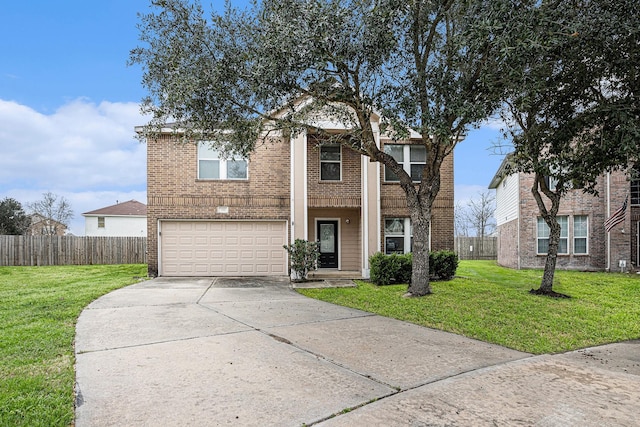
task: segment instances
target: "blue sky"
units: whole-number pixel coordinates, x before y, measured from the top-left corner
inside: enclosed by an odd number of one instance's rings
[[[42,193],[49,191],[67,198],[75,211],[70,230],[77,235],[84,235],[84,219],[82,213],[123,201],[135,199],[146,203],[146,146],[135,139],[134,126],[145,123],[137,105],[146,93],[141,85],[141,69],[126,65],[130,50],[138,45],[137,13],[147,13],[150,9],[149,0],[60,1],[33,0],[20,2],[4,2],[2,9],[3,24],[0,28],[0,160],[0,199],[11,196],[25,205],[41,198]],[[485,191],[503,156],[492,155],[491,146],[498,137],[498,131],[488,124],[471,132],[455,151],[455,170],[456,200],[463,202]],[[214,7],[222,8],[223,1],[213,1]]]

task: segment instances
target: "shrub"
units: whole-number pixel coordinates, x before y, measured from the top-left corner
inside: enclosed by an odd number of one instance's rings
[[[319,253],[318,242],[311,242],[301,239],[296,239],[293,244],[283,246],[289,255],[289,274],[294,271],[294,281],[305,281],[307,278],[308,272],[316,267],[318,263]]]
[[[370,281],[377,285],[386,285],[398,283],[410,283],[412,274],[412,253],[401,255],[396,254],[386,255],[380,252],[377,252],[369,258],[370,270]],[[456,252],[443,250],[430,253],[430,257],[429,274],[432,279],[449,280],[454,277],[458,264],[458,258]]]
[[[459,263],[458,257],[455,252],[446,250],[440,250],[442,251],[430,252],[430,276],[438,278],[441,280],[449,280],[453,278]]]
[[[377,285],[388,285],[393,283],[396,268],[394,255],[390,255],[388,256],[381,252],[377,252],[369,258],[370,268],[370,280]]]
[[[398,267],[395,275],[396,283],[405,283],[410,284],[412,275],[412,254],[410,253],[400,255],[396,255],[398,258]]]

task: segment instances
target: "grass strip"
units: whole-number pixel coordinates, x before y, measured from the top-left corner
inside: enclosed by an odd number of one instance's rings
[[[571,299],[557,299],[529,294],[530,289],[539,287],[542,275],[542,270],[513,270],[497,266],[494,261],[461,261],[455,280],[432,283],[433,294],[419,298],[403,298],[407,285],[376,286],[365,281],[357,281],[357,288],[299,289],[300,293],[313,298],[386,316],[428,327],[451,332],[535,354],[556,353],[608,343],[640,338],[640,277],[628,274],[557,271],[553,290],[569,295]]]
[[[0,426],[70,426],[74,421],[74,407],[75,359],[73,346],[76,321],[82,310],[95,299],[111,291],[136,282],[142,277],[146,277],[146,265],[96,265],[88,266],[0,267]]]

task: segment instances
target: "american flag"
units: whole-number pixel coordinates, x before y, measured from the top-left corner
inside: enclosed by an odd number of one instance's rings
[[[610,230],[618,224],[625,220],[625,212],[627,207],[628,199],[628,195],[627,195],[624,202],[622,206],[613,213],[604,223],[605,228],[606,232],[610,232]]]

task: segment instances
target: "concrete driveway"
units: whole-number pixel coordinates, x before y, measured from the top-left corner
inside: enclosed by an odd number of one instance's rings
[[[264,278],[250,279],[199,278],[179,279],[159,278],[117,290],[93,302],[79,317],[76,338],[76,426],[305,426],[500,426],[523,425],[550,426],[637,426],[640,412],[640,341],[615,344],[558,355],[535,356],[471,339],[309,299],[290,289],[288,281]]]

